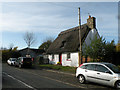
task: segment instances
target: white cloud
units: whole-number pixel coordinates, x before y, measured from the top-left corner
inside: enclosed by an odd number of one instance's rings
[[[55,33],[58,33],[58,29],[59,30],[63,28],[68,26],[72,26],[75,25],[75,21],[77,22],[77,18],[75,19],[74,16],[68,17],[62,16],[65,14],[63,13],[58,12],[62,10],[65,11],[63,8],[63,7],[56,6],[56,5],[51,7],[51,4],[45,3],[19,3],[21,4],[17,3],[4,3],[3,6],[3,11],[0,15],[2,16],[2,22],[0,22],[0,26],[2,31],[21,32],[28,31],[33,31],[34,29],[34,32],[45,32],[49,33],[48,31],[50,30]],[[45,5],[47,6],[44,6]],[[55,8],[56,7],[58,8]]]
[[[23,19],[21,15],[15,15],[15,13],[4,13],[6,14],[2,14],[2,22],[0,23],[1,25],[2,30],[7,31],[14,31],[12,32],[16,31],[14,32],[19,31],[20,31],[21,28],[23,31],[28,28],[29,25],[28,24],[26,19],[24,17]]]
[[[19,14],[12,12],[8,13],[3,13],[2,16],[2,22],[0,24],[1,24],[0,27],[1,27],[3,31],[19,32],[29,31],[33,31],[34,29],[34,32],[46,32],[46,30],[49,34],[49,32],[47,31],[52,30],[52,32],[59,32],[56,30],[60,30],[58,29],[68,26],[72,26],[75,20],[74,19],[76,18],[68,18],[66,17],[64,18],[59,15],[55,14],[57,15],[46,15],[42,14],[44,15],[41,14],[27,17],[27,14],[19,13]]]

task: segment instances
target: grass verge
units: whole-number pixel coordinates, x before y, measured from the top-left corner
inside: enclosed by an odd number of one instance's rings
[[[47,69],[51,69],[60,71],[64,72],[73,73],[75,74],[76,70],[76,67],[63,66],[59,65],[46,64],[42,64],[38,65],[40,67],[38,68]],[[120,65],[117,66],[120,68]]]
[[[66,66],[56,65],[46,64],[42,64],[38,66],[41,68],[48,69],[58,70],[64,72],[75,73],[76,69],[76,67],[72,67]]]

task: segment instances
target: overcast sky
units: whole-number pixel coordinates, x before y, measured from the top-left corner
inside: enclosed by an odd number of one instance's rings
[[[2,10],[0,13],[0,17],[2,17],[2,22],[0,22],[0,25],[2,33],[2,45],[1,46],[9,48],[7,47],[9,47],[11,43],[20,48],[17,49],[21,49],[27,47],[27,46],[24,40],[23,41],[23,36],[26,31],[32,32],[36,35],[37,39],[37,43],[31,47],[36,48],[38,48],[47,37],[51,37],[56,38],[60,32],[73,27],[78,26],[78,7],[81,7],[81,16],[82,24],[87,23],[88,13],[90,13],[90,15],[96,17],[96,26],[100,36],[102,36],[107,40],[105,41],[110,41],[114,39],[116,44],[118,41],[118,3],[116,2],[70,2],[24,2],[2,2]]]

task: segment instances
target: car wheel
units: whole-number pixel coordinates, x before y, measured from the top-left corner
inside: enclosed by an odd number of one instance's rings
[[[85,83],[85,77],[83,75],[79,75],[78,79],[81,84]]]
[[[115,84],[115,88],[120,88],[120,81],[117,81]]]

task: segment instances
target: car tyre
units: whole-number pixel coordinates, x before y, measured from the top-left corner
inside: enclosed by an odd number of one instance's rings
[[[78,80],[80,81],[78,82],[82,84],[85,83],[85,77],[83,75],[79,75]]]
[[[115,88],[119,88],[120,90],[120,81],[117,81],[115,84]]]

